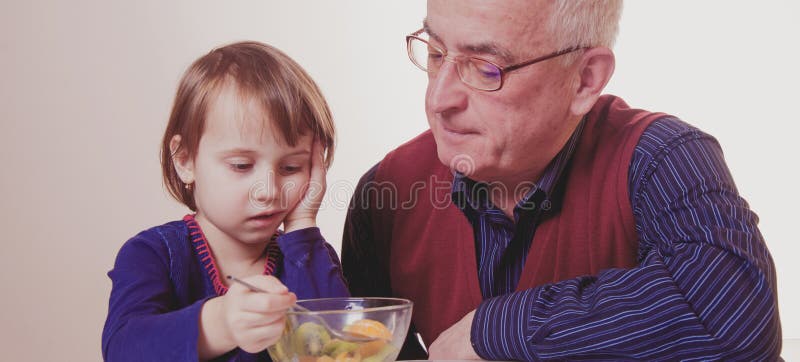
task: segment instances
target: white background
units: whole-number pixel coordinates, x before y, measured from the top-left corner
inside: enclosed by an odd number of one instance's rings
[[[338,250],[346,204],[360,175],[394,147],[427,128],[422,105],[426,77],[405,58],[404,35],[419,28],[425,12],[425,1],[161,1],[2,1],[0,8],[0,166],[0,224],[2,247],[0,254],[0,340],[4,360],[100,360],[100,333],[105,316],[110,283],[106,275],[121,244],[142,229],[181,217],[187,210],[168,198],[160,182],[159,145],[179,76],[192,61],[217,45],[250,38],[277,46],[301,63],[322,87],[337,121],[339,148],[328,180],[330,188],[319,222],[325,236]],[[800,292],[790,283],[800,272],[794,228],[798,214],[796,145],[798,85],[798,45],[800,5],[793,1],[772,0],[757,2],[666,0],[634,1],[626,3],[617,48],[617,71],[608,89],[634,106],[673,114],[718,137],[741,192],[761,218],[761,229],[774,256],[779,275],[780,310],[785,338],[800,338]]]

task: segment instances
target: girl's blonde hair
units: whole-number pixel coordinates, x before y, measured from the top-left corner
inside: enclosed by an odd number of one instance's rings
[[[262,43],[249,41],[236,43],[217,48],[195,61],[186,71],[180,81],[161,147],[161,159],[163,178],[168,193],[195,212],[196,207],[191,189],[186,187],[176,172],[173,157],[177,152],[185,152],[185,156],[194,159],[205,127],[206,115],[213,100],[226,85],[233,85],[243,99],[254,101],[262,106],[272,124],[272,129],[278,132],[290,146],[295,146],[300,138],[309,132],[322,143],[325,153],[325,168],[329,167],[332,161],[335,141],[335,130],[330,110],[319,88],[303,68],[280,50]],[[170,142],[175,135],[182,136],[178,150],[170,151]]]

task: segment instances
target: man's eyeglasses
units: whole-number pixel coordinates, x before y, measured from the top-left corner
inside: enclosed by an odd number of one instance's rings
[[[530,60],[504,67],[495,64],[487,60],[476,57],[466,56],[448,56],[447,51],[433,45],[419,36],[425,29],[420,29],[406,37],[408,54],[410,59],[416,66],[432,75],[436,74],[442,66],[445,59],[455,63],[457,71],[462,82],[475,89],[486,91],[495,91],[500,89],[503,85],[505,75],[511,71],[579,50],[586,49],[586,47],[572,47]]]

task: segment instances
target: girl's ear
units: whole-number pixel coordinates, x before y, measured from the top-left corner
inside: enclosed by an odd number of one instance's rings
[[[181,147],[181,141],[182,139],[180,135],[174,135],[170,141],[170,151],[174,167],[180,179],[186,184],[192,184],[194,181],[194,168],[193,159],[189,157],[186,149]]]

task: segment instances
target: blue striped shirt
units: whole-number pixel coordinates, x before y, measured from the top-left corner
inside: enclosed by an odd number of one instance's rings
[[[714,138],[675,118],[666,117],[655,121],[645,130],[636,147],[629,168],[629,190],[639,241],[639,266],[631,269],[607,269],[593,276],[579,277],[518,292],[514,291],[537,224],[537,213],[545,211],[515,209],[514,220],[508,218],[479,195],[460,200],[475,232],[480,284],[484,297],[474,316],[471,337],[476,352],[483,358],[501,360],[749,360],[776,360],[781,346],[774,264],[757,226],[758,219],[738,193],[719,146]],[[374,259],[368,209],[351,207],[345,227],[342,255],[344,271],[354,295],[391,295],[388,269],[369,263]],[[567,161],[571,155],[570,144],[577,136],[572,139],[546,170],[543,177],[523,199],[544,200],[560,178],[560,157]],[[359,189],[374,178],[375,166],[362,179],[351,205],[363,205],[367,193]],[[454,195],[473,186],[468,179],[456,178]],[[510,258],[501,258],[507,251]]]
[[[773,262],[757,226],[757,217],[739,195],[717,142],[710,136],[674,118],[663,118],[647,127],[634,151],[629,170],[629,190],[639,238],[639,266],[628,270],[610,269],[593,276],[582,277],[486,299],[477,309],[472,330],[473,345],[482,357],[492,359],[538,360],[558,359],[653,360],[738,360],[751,361],[775,359],[781,343],[780,325],[777,317],[776,280]],[[482,237],[480,248],[498,242]]]
[[[514,208],[514,221],[507,217],[502,210],[492,203],[489,196],[492,192],[487,184],[474,181],[459,173],[455,173],[452,189],[452,195],[455,203],[464,213],[472,224],[475,240],[479,282],[484,299],[509,293],[515,290],[521,275],[541,213],[552,211],[552,201],[550,197],[576,147],[585,123],[581,121],[562,149],[546,167],[539,181],[533,184]]]

